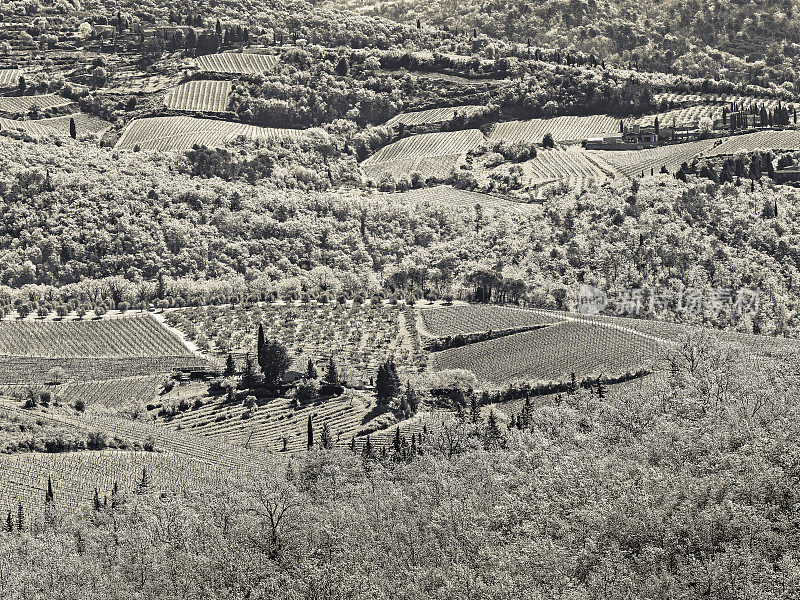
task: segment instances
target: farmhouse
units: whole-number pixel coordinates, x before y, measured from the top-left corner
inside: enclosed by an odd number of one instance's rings
[[[652,148],[658,145],[661,138],[662,130],[666,136],[667,128],[657,130],[654,126],[641,126],[637,124],[625,128],[623,133],[603,136],[594,136],[586,139],[585,146],[588,149],[605,150],[632,150],[637,149]]]

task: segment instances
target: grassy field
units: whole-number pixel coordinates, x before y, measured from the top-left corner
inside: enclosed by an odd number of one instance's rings
[[[227,111],[229,98],[233,85],[231,81],[201,80],[195,80],[181,84],[167,92],[164,102],[166,108],[172,110],[191,112],[219,113]]]
[[[76,132],[79,139],[83,136],[89,134],[101,134],[112,127],[112,123],[90,114],[84,113],[75,113],[71,114],[48,118],[37,121],[39,123],[55,129],[62,135],[68,135],[70,131],[70,120],[74,120],[76,127]]]
[[[168,375],[162,374],[83,381],[72,381],[61,384],[0,385],[0,395],[25,399],[30,393],[38,394],[47,391],[62,404],[74,405],[77,400],[84,402],[87,409],[99,407],[115,411],[135,408],[151,402],[157,395]]]
[[[295,138],[306,134],[303,130],[267,128],[233,122],[182,116],[172,117],[151,117],[134,120],[126,127],[116,145],[115,149],[128,150],[134,149],[167,151],[191,149],[195,145],[214,147],[224,146],[241,136],[253,140],[266,140],[284,137]]]
[[[534,143],[541,143],[545,135],[550,132],[555,142],[579,141],[595,135],[608,134],[619,132],[619,119],[604,115],[591,115],[589,116],[564,116],[545,119],[533,119],[526,121],[515,121],[499,123],[493,127],[489,136],[490,140],[501,140],[511,143],[517,142]]]

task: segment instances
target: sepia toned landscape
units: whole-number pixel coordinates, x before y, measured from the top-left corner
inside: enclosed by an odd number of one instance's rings
[[[800,596],[800,127],[797,122],[800,15],[794,3],[573,1],[543,3],[341,0],[272,2],[17,0],[0,3],[0,599],[258,599],[782,599]]]

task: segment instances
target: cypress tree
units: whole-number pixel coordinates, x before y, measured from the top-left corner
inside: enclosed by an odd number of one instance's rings
[[[22,531],[25,524],[25,520],[22,503],[18,502],[17,519],[16,523],[17,531]]]
[[[14,528],[14,522],[13,520],[11,511],[8,511],[8,513],[6,521],[6,529],[9,533],[13,532]]]
[[[265,361],[264,351],[265,347],[265,337],[262,323],[259,323],[257,339],[257,362],[261,370],[263,370]]]
[[[328,366],[325,378],[325,382],[331,385],[339,385],[339,380],[338,371],[336,365],[332,356],[329,359]]]
[[[307,379],[315,379],[319,376],[315,365],[311,357],[308,359],[306,375]]]
[[[224,376],[229,377],[234,376],[236,372],[235,363],[232,353],[228,352],[226,360],[226,365],[224,371]]]
[[[480,416],[480,406],[477,399],[476,395],[472,394],[470,398],[471,418],[473,424],[479,423],[481,419]]]
[[[309,414],[307,424],[307,445],[310,450],[314,445],[314,435],[312,418]]]
[[[363,458],[368,459],[374,458],[374,451],[370,436],[368,435],[364,446],[362,450],[362,454]]]
[[[98,488],[95,488],[94,493],[93,507],[95,511],[99,511],[101,509],[101,505],[99,497],[99,493]]]
[[[325,422],[322,430],[320,442],[323,449],[329,449],[333,447],[333,440],[328,423]]]
[[[395,454],[396,459],[400,457],[401,447],[401,440],[400,429],[398,426],[395,431],[395,435],[393,441],[393,447]]]
[[[70,136],[73,140],[77,138],[77,134],[76,125],[74,119],[75,118],[70,118],[69,127]]]
[[[51,477],[49,475],[48,480],[48,484],[46,494],[45,502],[48,503],[52,503],[54,500],[54,496]]]

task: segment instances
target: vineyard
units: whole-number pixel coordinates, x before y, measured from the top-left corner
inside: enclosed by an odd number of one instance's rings
[[[0,130],[18,131],[27,135],[33,138],[45,138],[52,136],[64,137],[68,134],[49,124],[42,120],[15,120],[4,118],[0,118]]]
[[[72,508],[91,507],[96,487],[101,498],[111,495],[115,483],[121,492],[133,492],[141,481],[145,468],[152,487],[167,492],[197,491],[207,483],[227,476],[258,473],[263,461],[263,455],[198,436],[191,435],[150,424],[97,413],[74,416],[29,411],[5,402],[0,405],[0,415],[33,417],[45,422],[85,432],[97,432],[133,443],[147,451],[94,451],[51,454],[36,453],[0,455],[0,470],[3,474],[0,484],[0,510],[14,509],[20,501],[28,514],[39,514],[44,504],[43,500],[48,478],[52,479],[56,506]]]
[[[421,332],[434,337],[445,337],[491,331],[499,331],[558,323],[561,319],[557,316],[529,310],[495,305],[487,305],[467,304],[440,308],[420,309],[420,314],[424,328]]]
[[[454,119],[455,115],[460,114],[469,118],[485,110],[484,106],[466,105],[444,108],[439,108],[398,114],[385,123],[388,126],[393,126],[401,124],[408,126],[415,126],[431,124],[436,124],[450,121]]]
[[[795,150],[800,149],[800,130],[766,130],[727,138],[719,145],[703,154],[708,157],[712,156],[731,155],[741,151],[748,152],[755,150]]]
[[[607,180],[608,176],[597,164],[590,159],[584,151],[552,149],[553,150],[540,150],[536,157],[522,164],[523,172],[532,187],[558,181],[563,183],[573,190],[580,191],[594,184],[599,185]]]
[[[53,128],[58,132],[64,135],[68,135],[70,131],[70,121],[74,120],[78,138],[87,134],[101,134],[108,130],[112,125],[111,123],[93,115],[85,113],[75,113],[66,115],[38,120],[38,122],[49,127]]]
[[[425,203],[467,209],[473,212],[477,203],[485,210],[500,210],[520,214],[529,214],[532,207],[528,204],[512,201],[502,197],[459,189],[442,185],[427,188],[423,188],[388,194],[390,198],[406,203]]]
[[[396,176],[409,175],[417,170],[426,178],[447,179],[463,160],[467,152],[475,149],[483,143],[485,138],[481,132],[475,129],[462,131],[423,134],[407,137],[384,147],[361,163],[363,170],[367,176],[377,180],[381,175],[388,173]]]
[[[43,94],[39,95],[14,97],[0,97],[0,112],[15,115],[27,115],[34,106],[43,111],[48,109],[64,107],[73,104],[71,100],[62,97],[55,94]]]
[[[18,86],[20,77],[22,76],[22,71],[19,69],[12,68],[8,69],[0,69],[0,88],[5,89],[13,88]]]
[[[279,61],[278,56],[250,53],[221,53],[201,56],[194,60],[200,72],[240,75],[254,75],[263,74],[274,69]]]
[[[468,152],[477,148],[485,141],[483,134],[477,129],[460,131],[424,134],[407,137],[382,148],[361,163],[365,166],[370,166],[382,163],[390,163],[395,161],[436,157],[464,155]]]
[[[346,305],[336,304],[289,306],[266,305],[249,308],[237,307],[209,307],[187,308],[166,313],[167,323],[181,331],[201,348],[222,354],[232,352],[240,355],[255,352],[258,325],[262,322],[266,338],[281,341],[299,364],[304,366],[308,358],[312,358],[322,370],[332,356],[340,373],[349,383],[366,382],[377,373],[378,366],[392,356],[399,367],[416,368],[421,364],[422,356],[414,345],[412,334],[407,330],[405,310],[400,306],[380,305]]]
[[[215,147],[223,146],[241,137],[253,140],[268,140],[282,138],[298,138],[306,134],[304,130],[267,128],[232,122],[183,116],[150,117],[133,120],[126,128],[114,148],[125,150],[135,149],[164,151],[177,150],[187,150],[196,145]]]
[[[593,115],[589,116],[564,116],[547,119],[533,119],[526,121],[515,121],[499,123],[493,127],[489,136],[490,140],[501,140],[511,143],[521,142],[526,143],[541,143],[546,134],[551,134],[554,141],[559,142],[579,141],[594,136],[604,134],[612,134],[618,132],[620,127],[619,120],[613,117],[602,115]]]
[[[204,80],[196,80],[184,83],[168,91],[164,101],[166,109],[191,112],[219,113],[227,111],[232,82],[228,81]]]
[[[578,379],[594,376],[617,376],[647,368],[654,355],[657,343],[642,336],[619,329],[601,327],[575,319],[546,327],[434,353],[429,360],[434,370],[465,369],[472,371],[480,381],[498,385],[517,380],[534,381],[565,381],[573,371]]]
[[[153,317],[148,314],[138,316],[88,321],[71,320],[67,321],[36,321],[32,320],[0,321],[0,356],[67,357],[123,357],[192,356],[191,352]]]
[[[694,158],[706,152],[714,146],[716,140],[711,139],[679,144],[672,144],[649,149],[637,150],[609,150],[587,151],[588,155],[611,166],[615,170],[631,178],[650,174],[651,168],[655,174],[664,166],[671,173],[675,173],[684,162],[691,163]]]
[[[132,408],[151,402],[162,386],[167,376],[162,374],[87,381],[72,381],[57,385],[34,384],[30,385],[0,385],[0,395],[19,398],[25,398],[30,393],[50,392],[51,396],[63,404],[72,405],[79,400],[85,403],[87,409],[97,406],[113,410]]]
[[[227,405],[223,402],[213,402],[196,409],[178,413],[173,417],[161,422],[163,426],[214,439],[260,451],[298,451],[307,449],[307,425],[309,415],[318,434],[327,423],[336,445],[346,445],[357,435],[364,424],[371,407],[368,399],[353,392],[344,396],[297,407],[289,399],[277,398],[262,406],[244,407],[241,403]]]

